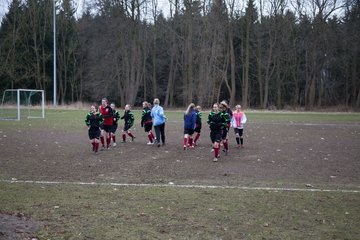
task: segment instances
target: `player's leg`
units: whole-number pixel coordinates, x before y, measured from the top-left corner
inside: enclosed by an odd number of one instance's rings
[[[135,137],[130,130],[131,126],[129,126],[127,131],[126,132],[129,137],[131,137],[131,141],[134,141]]]
[[[186,150],[189,136],[187,133],[187,129],[184,129],[184,135],[183,144],[184,142],[183,146],[183,150]]]
[[[164,123],[160,125],[160,132],[161,136],[162,144],[165,145],[165,123]]]
[[[202,128],[198,127],[195,129],[196,135],[194,139],[194,145],[196,146],[201,134],[200,135],[201,129]]]
[[[239,129],[240,131],[239,130],[240,142],[242,149],[243,147],[243,129]]]
[[[235,137],[236,137],[237,146],[240,147],[240,140],[239,129],[238,128],[234,128]]]

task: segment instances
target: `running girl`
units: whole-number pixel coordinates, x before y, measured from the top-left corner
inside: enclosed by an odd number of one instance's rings
[[[197,115],[194,109],[195,109],[195,104],[193,103],[191,103],[184,114],[184,142],[183,149],[185,150],[187,149],[187,145],[189,142],[189,148],[193,148],[193,140],[192,136],[194,133],[196,126],[196,121]]]
[[[222,140],[224,148],[225,156],[227,156],[229,151],[229,148],[227,134],[229,130],[231,120],[230,116],[228,112],[228,106],[226,102],[224,101],[222,101],[219,106],[220,110],[222,113],[224,119],[225,125],[222,132]]]
[[[235,110],[233,113],[232,124],[232,128],[233,126],[236,137],[237,146],[243,148],[243,132],[244,124],[246,123],[247,119],[246,115],[245,114],[241,109],[241,105],[236,105]]]
[[[113,143],[114,148],[116,145],[116,131],[118,127],[118,120],[120,119],[120,115],[118,111],[114,108],[116,107],[114,103],[111,103],[110,106],[113,112],[113,125],[110,132]]]
[[[227,123],[223,113],[219,111],[219,106],[216,102],[213,106],[213,111],[209,114],[207,122],[209,124],[210,128],[210,137],[213,145],[214,153],[214,157],[213,162],[217,162],[219,157],[220,143],[222,139],[222,134],[223,130],[226,126]]]
[[[101,142],[104,149],[105,147],[105,138],[106,140],[106,149],[109,149],[110,145],[111,138],[110,137],[110,132],[112,128],[113,124],[113,112],[110,106],[109,105],[108,100],[105,98],[102,99],[102,104],[99,109],[99,110],[102,115],[104,119],[104,121],[102,125],[100,126],[102,130],[101,133]]]
[[[201,108],[200,106],[196,106],[195,111],[197,115],[196,121],[196,125],[195,132],[197,133],[194,140],[194,145],[196,146],[200,136],[202,125],[202,115]]]
[[[94,153],[97,153],[99,148],[99,138],[101,133],[100,129],[100,125],[102,124],[104,120],[101,114],[101,113],[98,112],[96,106],[92,105],[89,112],[86,117],[85,122],[88,128],[88,134],[90,141],[92,145],[92,151],[93,149]]]
[[[123,117],[122,115],[121,119],[124,119],[124,128],[122,132],[122,137],[123,141],[121,142],[125,143],[126,141],[126,134],[130,136],[128,137],[131,137],[131,141],[134,141],[135,137],[130,131],[130,128],[133,126],[134,122],[134,115],[131,111],[130,109],[130,105],[128,103],[125,107],[125,111]]]
[[[143,107],[141,122],[141,127],[144,127],[144,129],[148,136],[149,140],[148,145],[152,145],[154,142],[154,135],[152,131],[152,127],[153,123],[152,122],[151,111],[149,107],[149,103],[145,101],[142,103]]]

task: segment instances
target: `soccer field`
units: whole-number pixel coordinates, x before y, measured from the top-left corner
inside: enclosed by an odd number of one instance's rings
[[[183,130],[182,113],[167,111],[168,121],[166,125],[166,145],[159,148],[146,145],[147,138],[140,126],[140,112],[136,110],[136,121],[133,131],[136,137],[135,141],[126,143],[94,155],[91,150],[84,121],[86,111],[60,110],[46,112],[46,118],[17,121],[0,121],[0,223],[8,222],[0,225],[0,234],[26,237],[35,236],[41,239],[360,239],[358,228],[360,221],[360,130],[360,113],[327,113],[247,112],[248,121],[244,131],[244,149],[236,149],[234,132],[229,132],[230,152],[228,156],[222,155],[217,163],[212,162],[211,146],[206,121],[208,113],[203,112],[203,127],[199,145],[194,149],[183,151],[182,146]],[[120,141],[120,127],[117,136]]]

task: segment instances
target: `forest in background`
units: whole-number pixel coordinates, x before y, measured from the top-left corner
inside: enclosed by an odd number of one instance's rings
[[[225,99],[229,100],[231,105],[240,103],[243,107],[265,109],[273,107],[278,109],[302,107],[307,110],[338,105],[354,108],[360,108],[360,0],[306,0],[302,1],[272,0],[263,1],[245,0],[169,0],[170,11],[166,15],[159,9],[157,0],[88,0],[81,16],[77,18],[74,0],[56,0],[57,82],[57,104],[67,104],[75,102],[97,102],[104,96],[122,106],[126,104],[139,105],[144,100],[151,100],[157,96],[166,107],[182,107],[192,102],[209,108],[214,102]],[[46,98],[49,102],[53,97],[53,0],[10,0],[9,10],[3,17],[0,28],[0,91],[10,88],[21,88],[42,89],[46,91]]]

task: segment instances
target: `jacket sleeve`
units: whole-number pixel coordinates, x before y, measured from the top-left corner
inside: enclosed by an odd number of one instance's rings
[[[244,124],[247,122],[247,118],[245,114],[244,112],[241,120],[241,123]]]
[[[208,117],[207,122],[210,126],[211,123],[211,117],[212,119],[211,112]]]
[[[104,119],[101,113],[98,113],[99,115],[98,114],[99,118],[99,124],[102,125],[104,121]]]
[[[85,120],[86,127],[87,125],[89,128],[90,124],[90,116],[91,115],[87,114]]]

